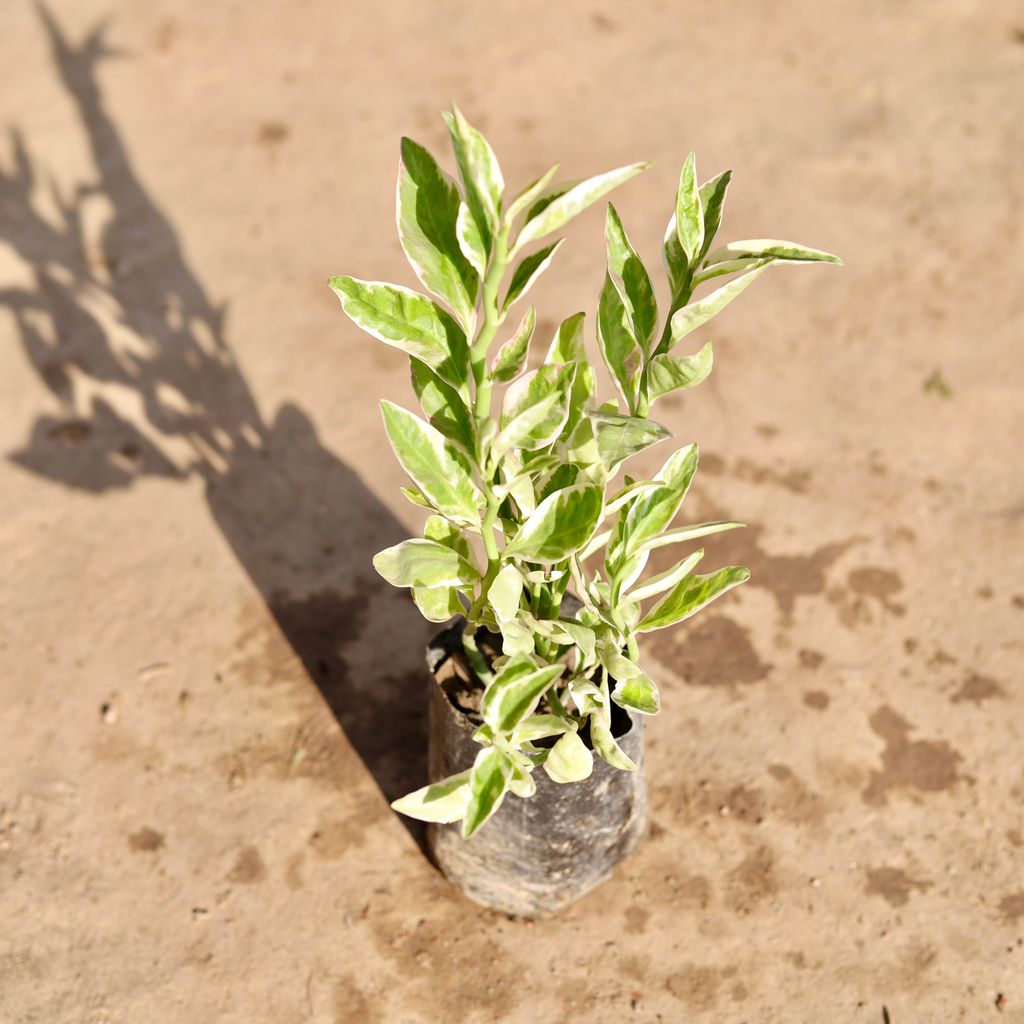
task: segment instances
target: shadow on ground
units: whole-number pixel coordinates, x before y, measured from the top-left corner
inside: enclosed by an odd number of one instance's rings
[[[31,286],[0,289],[0,303],[11,310],[28,359],[61,407],[59,415],[39,415],[24,446],[9,457],[31,472],[68,486],[97,494],[128,486],[146,475],[180,480],[201,477],[212,516],[365,765],[389,801],[421,783],[425,775],[425,702],[396,699],[394,689],[349,668],[345,644],[373,644],[379,633],[373,615],[420,635],[422,622],[404,595],[391,590],[369,569],[372,553],[403,538],[407,531],[367,489],[354,471],[321,444],[308,414],[290,403],[265,422],[225,336],[226,306],[214,304],[186,261],[173,226],[138,179],[118,128],[106,110],[96,71],[103,60],[117,54],[106,45],[103,25],[77,45],[71,45],[51,13],[39,7],[56,68],[76,108],[89,143],[96,177],[65,192],[46,179],[17,130],[11,131],[11,161],[0,173],[0,230],[33,272]],[[387,652],[389,674],[412,683],[424,670],[416,644]],[[44,190],[57,216],[45,218],[37,211]],[[87,228],[97,213],[105,219],[98,239]]]

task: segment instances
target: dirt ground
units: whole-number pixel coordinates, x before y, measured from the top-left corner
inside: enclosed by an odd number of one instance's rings
[[[395,4],[170,0],[13,3],[0,9],[0,234],[0,546],[0,1020],[28,1024],[570,1022],[882,1022],[1024,1021],[1024,392],[1023,388],[1024,9],[1000,0],[878,2]],[[704,458],[687,519],[723,513],[751,527],[708,542],[707,564],[747,563],[754,579],[702,618],[653,642],[665,710],[650,726],[651,837],[610,881],[554,920],[511,920],[465,901],[424,859],[416,831],[387,807],[423,774],[424,625],[404,597],[375,579],[369,557],[418,527],[378,421],[377,398],[411,401],[403,357],[351,328],[324,282],[334,272],[413,283],[393,232],[393,184],[401,133],[444,152],[441,110],[453,99],[490,134],[511,182],[524,183],[558,159],[572,177],[647,158],[656,164],[616,199],[638,248],[654,264],[680,164],[693,147],[705,174],[735,169],[723,235],[789,237],[843,254],[847,267],[775,269],[704,333],[717,342],[713,381],[663,412],[679,442],[699,441]],[[537,295],[544,333],[579,307],[593,313],[602,273],[601,212],[582,217]]]

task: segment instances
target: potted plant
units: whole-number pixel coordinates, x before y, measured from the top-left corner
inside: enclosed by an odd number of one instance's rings
[[[730,179],[728,170],[701,185],[692,153],[686,161],[662,248],[670,298],[661,321],[653,283],[611,203],[606,216],[607,268],[596,311],[597,347],[617,393],[603,402],[584,345],[584,313],[562,321],[535,369],[527,369],[537,321],[535,308],[516,309],[553,260],[563,239],[549,240],[573,217],[648,166],[635,163],[580,182],[553,183],[554,167],[513,197],[487,140],[454,108],[445,115],[461,185],[448,176],[424,147],[403,138],[397,190],[398,236],[417,277],[434,298],[404,287],[340,276],[329,281],[347,315],[365,332],[407,353],[422,416],[387,401],[381,402],[386,435],[413,485],[402,493],[428,512],[422,535],[378,553],[373,566],[391,585],[406,587],[428,621],[451,624],[430,644],[430,784],[392,804],[399,812],[429,822],[428,843],[441,869],[474,899],[512,913],[539,913],[559,908],[600,882],[642,836],[645,827],[642,722],[660,708],[659,690],[642,665],[638,639],[650,631],[677,625],[749,577],[745,568],[730,566],[699,575],[702,550],[689,550],[667,572],[641,579],[653,549],[683,544],[742,525],[729,521],[673,526],[699,462],[696,444],[676,450],[651,479],[615,478],[626,459],[671,436],[650,414],[657,398],[702,383],[713,367],[711,342],[688,355],[681,344],[775,263],[841,262],[829,253],[778,240],[748,240],[713,248]]]

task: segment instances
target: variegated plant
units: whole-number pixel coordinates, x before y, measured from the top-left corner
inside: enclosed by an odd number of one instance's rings
[[[659,690],[641,666],[637,637],[684,620],[748,577],[747,569],[727,566],[702,576],[695,572],[703,551],[693,551],[655,578],[640,580],[651,550],[735,528],[735,521],[672,527],[698,465],[696,444],[677,450],[651,480],[614,480],[624,460],[671,435],[648,415],[656,398],[703,382],[713,367],[710,341],[692,355],[677,355],[678,343],[714,316],[774,263],[840,262],[828,253],[777,240],[742,240],[712,250],[730,178],[728,170],[700,185],[692,153],[684,165],[663,248],[669,298],[662,329],[652,281],[611,203],[606,210],[607,271],[598,302],[596,331],[601,355],[618,393],[616,399],[598,404],[594,373],[584,351],[584,313],[563,320],[536,369],[526,370],[537,315],[531,306],[514,322],[510,313],[551,262],[562,241],[545,242],[574,216],[648,166],[635,163],[580,182],[552,184],[556,167],[511,198],[489,142],[455,108],[447,115],[461,189],[422,146],[403,138],[397,192],[397,219],[401,244],[419,280],[439,301],[400,286],[338,276],[329,281],[347,315],[366,332],[410,355],[412,384],[425,416],[382,401],[384,425],[395,454],[414,485],[402,492],[429,512],[422,538],[407,540],[376,555],[374,567],[393,586],[408,587],[424,616],[437,623],[462,614],[464,654],[484,687],[474,766],[394,802],[399,812],[435,823],[460,821],[467,838],[497,810],[508,791],[525,799],[535,792],[534,772],[541,767],[555,783],[579,782],[591,774],[594,752],[617,769],[634,769],[611,732],[611,702],[644,715],[659,712]],[[483,629],[502,636],[502,656],[490,660],[475,640]],[[506,323],[515,324],[492,357],[491,348]],[[695,300],[697,288],[720,277],[726,280]],[[562,603],[568,591],[575,595],[571,613]]]

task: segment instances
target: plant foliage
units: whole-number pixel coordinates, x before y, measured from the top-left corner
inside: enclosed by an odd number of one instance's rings
[[[829,253],[774,239],[745,240],[713,248],[730,179],[728,170],[700,185],[693,153],[686,159],[662,248],[669,298],[662,317],[650,274],[609,202],[606,215],[607,268],[594,319],[599,350],[617,396],[599,404],[594,370],[584,348],[584,313],[563,320],[535,369],[527,369],[537,323],[535,308],[512,313],[556,257],[562,239],[550,239],[574,216],[645,169],[641,162],[579,182],[552,185],[555,167],[514,197],[508,193],[497,159],[485,138],[455,108],[446,116],[460,181],[450,178],[425,148],[403,138],[397,192],[399,238],[416,276],[433,297],[395,285],[338,276],[329,281],[347,315],[365,332],[407,353],[422,415],[382,401],[386,435],[413,485],[402,493],[429,512],[423,535],[378,553],[373,565],[393,586],[408,587],[425,618],[438,623],[464,615],[463,647],[484,689],[477,739],[482,747],[472,767],[394,802],[398,811],[431,822],[460,822],[466,838],[483,825],[508,795],[531,797],[538,768],[559,784],[588,778],[595,754],[621,771],[635,768],[611,734],[612,704],[649,716],[660,709],[659,689],[641,666],[637,635],[680,623],[749,577],[746,569],[730,566],[699,575],[700,550],[688,552],[667,572],[642,580],[649,553],[659,546],[689,542],[742,524],[723,520],[673,528],[698,465],[693,443],[673,453],[651,480],[613,481],[626,459],[671,436],[649,413],[657,398],[701,384],[712,369],[712,345],[680,345],[775,263],[841,262]],[[481,629],[501,635],[502,654],[488,661],[474,642]]]

